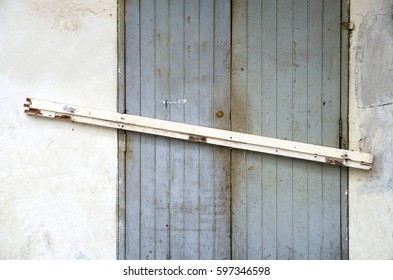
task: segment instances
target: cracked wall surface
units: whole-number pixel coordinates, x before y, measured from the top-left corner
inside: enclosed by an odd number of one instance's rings
[[[355,27],[351,34],[350,61],[349,131],[350,139],[350,149],[371,152],[374,156],[373,169],[369,172],[350,170],[349,175],[349,249],[350,259],[393,259],[393,101],[393,0],[358,0],[351,2],[351,19],[354,23]]]
[[[116,195],[117,173],[117,138],[115,130],[59,121],[30,117],[24,114],[23,104],[26,97],[30,97],[115,111],[117,94],[117,54],[116,0],[90,0],[56,1],[49,0],[1,0],[0,5],[0,160],[0,259],[116,259]]]

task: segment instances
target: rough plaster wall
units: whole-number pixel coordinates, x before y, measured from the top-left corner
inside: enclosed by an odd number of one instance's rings
[[[117,146],[116,131],[102,128],[26,116],[22,107],[26,96],[116,111],[116,0],[75,0],[71,1],[53,0],[0,0],[0,7],[0,206],[0,259],[116,259],[116,206]]]
[[[366,172],[350,170],[349,183],[349,242],[351,259],[393,259],[393,0],[357,0],[351,2],[351,20],[356,24],[351,39],[350,74],[350,106],[349,110],[350,130],[350,149],[370,152],[374,154],[374,164],[372,172]]]

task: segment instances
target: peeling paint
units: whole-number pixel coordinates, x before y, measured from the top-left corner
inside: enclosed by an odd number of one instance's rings
[[[207,141],[206,137],[195,135],[190,135],[188,140],[190,141],[197,142],[206,143]]]
[[[23,111],[27,114],[34,115],[43,115],[41,111],[42,110],[36,109],[28,108],[30,109]]]
[[[71,113],[75,113],[76,109],[70,106],[66,105],[64,105],[63,110],[66,112]]]
[[[72,119],[72,116],[66,115],[60,115],[56,114],[55,117],[55,118],[66,119]]]
[[[358,34],[358,39],[354,48],[356,61],[355,74],[355,85],[359,108],[372,108],[381,106],[385,106],[393,104],[393,92],[390,90],[393,86],[393,58],[388,55],[393,46],[393,27],[390,3],[387,3],[378,10],[371,11],[362,17],[362,21],[359,25]],[[378,91],[374,84],[379,84]]]
[[[327,163],[338,166],[344,166],[344,161],[342,160],[331,158],[326,158],[325,161]]]
[[[32,4],[32,11],[42,16],[50,21],[52,28],[58,31],[63,32],[79,32],[83,28],[85,19],[84,18],[88,16],[94,16],[105,15],[111,17],[113,12],[111,9],[101,9],[92,5],[89,5],[89,3],[77,3],[81,1],[60,1],[56,2],[49,0],[43,0],[39,1],[34,1]]]

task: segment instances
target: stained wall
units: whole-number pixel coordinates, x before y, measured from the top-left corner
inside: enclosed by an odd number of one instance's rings
[[[56,1],[48,0],[22,1],[2,0],[0,4],[0,207],[0,259],[116,259],[116,199],[117,177],[117,136],[114,130],[27,116],[23,112],[23,102],[28,97],[116,111],[117,89],[117,33],[116,26],[117,0],[88,0]]]
[[[349,177],[349,249],[350,259],[393,259],[393,134],[393,1],[381,0],[357,0],[351,2],[351,19],[354,23],[354,29],[351,33],[350,60],[349,133],[350,137],[350,149],[371,152],[374,156],[373,170],[369,172],[350,170]]]

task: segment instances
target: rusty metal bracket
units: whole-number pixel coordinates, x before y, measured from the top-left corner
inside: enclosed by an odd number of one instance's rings
[[[373,155],[366,153],[333,148],[285,140],[242,133],[218,129],[162,120],[112,112],[77,106],[39,100],[37,99],[27,98],[24,105],[26,114],[31,115],[71,121],[125,130],[162,136],[190,141],[264,153],[319,162],[339,166],[343,166],[367,170],[371,170],[373,159]]]

